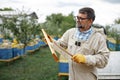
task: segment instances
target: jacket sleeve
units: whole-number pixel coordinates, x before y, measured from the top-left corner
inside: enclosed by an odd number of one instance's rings
[[[67,49],[69,36],[69,30],[67,30],[60,39],[57,40],[57,44],[58,44],[62,47],[66,49]]]
[[[67,30],[60,39],[59,39],[54,43],[56,43],[62,47],[67,50],[69,37],[69,30]],[[51,45],[53,46],[53,49],[63,56],[67,59],[69,59],[69,55],[61,51],[56,47],[55,48],[55,44]]]
[[[85,55],[86,59],[86,64],[89,65],[95,66],[99,68],[103,68],[107,65],[109,57],[110,52],[109,51],[107,47],[106,40],[103,36],[99,36],[98,42],[96,43],[97,45],[97,50],[95,51],[95,55]]]

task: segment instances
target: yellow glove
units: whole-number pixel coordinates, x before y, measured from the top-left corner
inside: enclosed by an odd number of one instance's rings
[[[74,62],[81,63],[85,63],[86,61],[85,56],[81,54],[76,54],[74,55],[73,55],[72,59]]]

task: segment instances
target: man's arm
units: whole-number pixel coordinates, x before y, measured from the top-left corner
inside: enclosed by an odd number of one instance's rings
[[[98,67],[98,68],[102,68],[106,66],[107,65],[110,53],[107,47],[106,40],[103,36],[100,36],[97,47],[98,50],[95,52],[95,55],[87,55],[85,56],[86,60],[86,64],[88,65],[92,65]]]

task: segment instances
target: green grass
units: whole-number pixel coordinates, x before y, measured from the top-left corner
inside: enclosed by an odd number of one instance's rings
[[[27,54],[21,58],[12,62],[8,63],[2,62],[0,62],[0,80],[58,80],[58,63],[54,61],[54,60],[48,47],[41,47],[40,50],[37,51],[33,54]]]

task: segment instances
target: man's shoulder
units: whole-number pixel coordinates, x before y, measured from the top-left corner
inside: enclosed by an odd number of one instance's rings
[[[71,28],[66,31],[71,32],[72,32],[76,30],[76,28]]]
[[[99,31],[93,30],[93,35],[97,38],[103,39],[102,38],[106,39],[106,36],[103,32]]]

